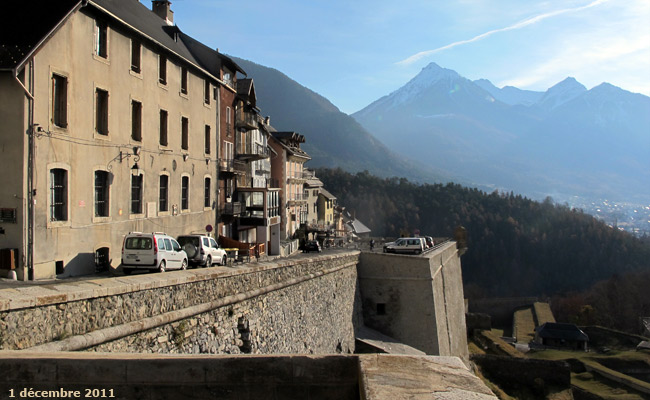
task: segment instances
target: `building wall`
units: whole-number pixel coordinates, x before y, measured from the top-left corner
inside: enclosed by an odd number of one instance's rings
[[[273,180],[277,181],[280,189],[280,215],[281,219],[280,226],[280,240],[285,240],[287,237],[287,220],[288,214],[286,205],[288,200],[287,187],[286,181],[288,177],[286,167],[287,154],[284,148],[274,139],[270,137],[269,144],[276,154],[271,157],[271,175]]]
[[[27,210],[26,187],[26,178],[27,136],[26,132],[27,106],[27,99],[23,90],[10,72],[1,72],[0,77],[0,136],[0,166],[5,173],[0,174],[0,208],[16,209],[16,223],[0,222],[0,226],[5,232],[0,234],[0,249],[7,248],[18,249],[21,257],[25,255],[24,237],[27,233],[22,228]],[[21,275],[25,272],[20,268]]]
[[[203,231],[206,225],[215,223],[216,215],[213,207],[204,207],[203,186],[205,176],[211,178],[212,198],[216,199],[216,140],[212,141],[213,153],[206,157],[204,146],[205,125],[211,125],[211,132],[218,132],[216,101],[206,106],[203,100],[204,78],[189,68],[188,95],[180,93],[181,62],[168,55],[167,70],[167,86],[158,83],[158,56],[162,50],[146,42],[142,43],[140,75],[131,71],[131,37],[135,35],[109,22],[108,44],[108,58],[104,59],[94,54],[95,19],[84,11],[74,14],[35,57],[36,70],[35,121],[49,132],[36,140],[36,165],[35,182],[37,188],[35,226],[35,279],[55,276],[57,261],[63,264],[65,276],[94,273],[94,254],[98,247],[109,247],[113,267],[119,265],[123,236],[130,231],[163,231],[174,236],[195,231]],[[49,172],[50,168],[65,168],[68,172],[68,220],[63,222],[51,222],[49,215]],[[60,74],[68,78],[68,128],[57,128],[52,122],[52,73]],[[109,171],[111,176],[109,218],[96,218],[94,212],[94,170]],[[131,198],[131,169],[134,165],[135,157],[119,159],[119,154],[134,153],[134,147],[140,148],[138,165],[144,177],[143,214],[130,214]],[[109,91],[108,136],[100,135],[95,132],[95,88]],[[131,100],[142,102],[142,141],[134,141],[131,137]],[[161,173],[169,174],[169,212],[158,212],[159,178]],[[168,111],[168,146],[159,145],[160,108]],[[189,210],[180,210],[181,175],[190,177]],[[187,151],[181,149],[181,117],[189,118],[189,147]]]
[[[359,281],[363,307],[365,325],[372,328],[431,355],[453,355],[468,360],[464,306],[460,260],[454,241],[423,256],[399,255],[363,252],[361,256],[359,267]]]

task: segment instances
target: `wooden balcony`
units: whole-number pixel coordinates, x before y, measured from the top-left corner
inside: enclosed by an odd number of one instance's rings
[[[240,149],[238,154],[235,155],[238,159],[250,162],[268,158],[270,155],[268,147],[263,145],[259,143],[248,143],[244,148]]]
[[[241,109],[237,109],[236,116],[236,127],[242,129],[249,130],[258,129],[257,118],[257,114],[252,112],[246,111],[240,108]]]
[[[232,217],[241,215],[241,214],[243,210],[242,204],[238,202],[228,202],[224,204],[223,203],[221,215],[226,216],[232,216]]]

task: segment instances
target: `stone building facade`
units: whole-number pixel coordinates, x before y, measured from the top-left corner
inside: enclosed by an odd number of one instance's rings
[[[0,153],[6,173],[0,176],[0,207],[2,211],[0,248],[17,249],[19,279],[34,279],[95,273],[96,267],[119,266],[123,236],[130,231],[163,231],[171,235],[205,231],[217,223],[218,193],[224,202],[227,189],[218,192],[218,174],[221,124],[228,126],[228,118],[234,118],[234,109],[223,101],[234,100],[235,92],[224,71],[229,71],[232,79],[239,68],[229,59],[184,34],[174,24],[169,1],[153,1],[153,12],[137,1],[81,1],[64,0],[55,2],[19,2],[24,12],[16,15],[30,15],[30,23],[20,20],[8,21],[3,28],[12,32],[3,36],[0,57],[0,107],[3,123],[0,127]]]

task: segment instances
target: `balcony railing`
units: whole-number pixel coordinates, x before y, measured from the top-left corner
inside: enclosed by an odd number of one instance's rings
[[[242,204],[238,202],[229,202],[231,203],[227,203],[223,204],[222,213],[222,215],[233,216],[237,216],[242,214],[243,208]]]
[[[223,159],[219,160],[219,167],[221,172],[234,172],[234,159]]]
[[[235,174],[241,175],[245,175],[250,173],[250,165],[245,162],[241,161],[242,160],[235,159],[233,164],[234,166],[234,170]]]
[[[237,109],[236,116],[236,127],[250,130],[258,128],[257,122],[257,118],[256,114],[245,110],[240,108],[241,109]]]
[[[263,145],[259,143],[254,143],[248,142],[243,148],[237,149],[240,151],[237,155],[238,158],[250,161],[260,160],[269,157],[269,152],[268,147]]]
[[[311,174],[303,172],[293,172],[289,174],[288,173],[287,180],[290,181],[304,181],[311,177]]]

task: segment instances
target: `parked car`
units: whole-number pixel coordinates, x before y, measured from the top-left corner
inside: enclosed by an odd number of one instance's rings
[[[420,237],[413,237],[409,238],[400,238],[395,241],[384,244],[383,249],[383,253],[408,253],[419,254],[423,252],[426,248],[425,239]]]
[[[308,253],[311,251],[315,251],[321,253],[322,249],[319,242],[315,240],[311,240],[313,241],[308,241],[305,243],[303,251]]]
[[[430,236],[424,236],[424,237],[426,241],[427,246],[430,248],[434,247],[435,243],[432,237]]]
[[[179,269],[183,270],[187,269],[188,263],[188,256],[177,241],[172,237],[160,232],[149,233],[135,232],[131,232],[124,237],[121,260],[124,274],[129,275],[133,270],[140,269],[144,269],[152,271],[156,270],[163,272],[169,269]]]
[[[178,237],[178,241],[182,248],[187,253],[190,264],[196,266],[200,265],[204,267],[211,267],[214,262],[218,263],[220,265],[226,265],[227,261],[227,254],[225,250],[218,245],[217,241],[213,238],[205,235],[193,234],[189,235],[182,235]]]

